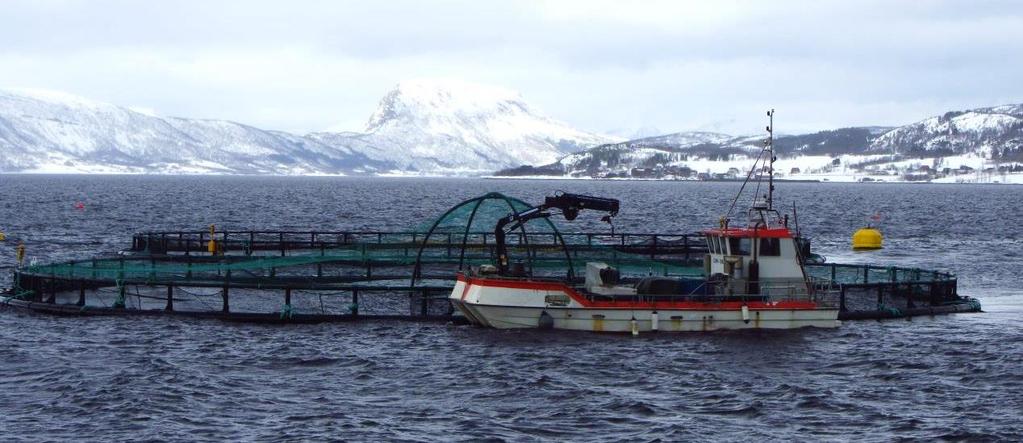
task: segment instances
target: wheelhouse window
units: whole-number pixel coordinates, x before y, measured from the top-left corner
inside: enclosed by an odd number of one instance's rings
[[[730,252],[731,255],[749,255],[751,242],[749,238],[735,238],[734,237],[727,239],[729,240]]]
[[[759,252],[758,250],[760,256],[780,256],[780,239],[776,238],[761,238],[759,245]]]

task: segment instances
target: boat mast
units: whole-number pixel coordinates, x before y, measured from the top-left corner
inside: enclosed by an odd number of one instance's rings
[[[773,165],[776,159],[773,149],[773,120],[774,110],[773,108],[767,112],[769,119],[769,124],[766,129],[769,135],[767,142],[767,147],[769,158],[769,165],[768,169],[769,177],[769,183],[767,203],[767,210],[773,210],[773,193],[774,189],[773,180]]]

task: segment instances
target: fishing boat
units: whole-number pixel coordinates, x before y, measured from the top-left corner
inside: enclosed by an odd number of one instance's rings
[[[605,222],[619,213],[619,200],[575,194],[560,194],[547,197],[543,204],[502,218],[495,228],[497,262],[493,265],[482,265],[460,273],[449,297],[452,304],[473,324],[500,329],[523,328],[545,328],[604,332],[705,331],[728,329],[790,329],[806,327],[838,328],[839,305],[829,282],[808,277],[804,264],[809,253],[796,227],[790,227],[790,217],[775,209],[773,173],[773,110],[769,112],[768,136],[743,185],[728,211],[713,228],[704,230],[708,252],[704,258],[702,274],[697,276],[661,276],[623,277],[618,269],[601,262],[586,262],[584,279],[563,279],[541,278],[526,275],[520,263],[510,263],[504,240],[506,233],[530,220],[550,216],[558,211],[568,220],[574,220],[581,210],[606,211]],[[758,185],[746,213],[732,216],[744,188],[755,181]],[[761,195],[759,189],[765,177],[767,192]]]

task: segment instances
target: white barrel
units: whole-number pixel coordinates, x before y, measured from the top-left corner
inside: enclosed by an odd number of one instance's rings
[[[659,325],[659,321],[658,314],[655,310],[651,315],[651,331],[655,331],[654,332],[658,331]]]
[[[741,313],[742,319],[745,323],[749,323],[750,320],[749,309],[747,305],[743,305],[741,308]]]

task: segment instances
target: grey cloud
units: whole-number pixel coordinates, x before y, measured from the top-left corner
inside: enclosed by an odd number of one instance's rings
[[[375,104],[375,96],[402,78],[443,75],[513,87],[554,116],[592,130],[649,126],[678,130],[715,125],[741,132],[741,113],[769,104],[792,109],[792,127],[818,130],[822,124],[901,124],[955,107],[990,105],[1005,101],[1023,101],[1023,4],[1012,1],[917,1],[715,2],[708,14],[706,2],[620,3],[581,2],[415,1],[201,1],[145,2],[101,0],[87,1],[5,1],[0,31],[0,87],[35,87],[62,90],[123,104],[152,107],[164,114],[226,118],[267,127],[301,131],[320,129],[334,121],[363,121]],[[227,55],[245,60],[209,65],[209,59]],[[628,15],[599,9],[629,7]],[[289,59],[274,59],[290,51],[299,55]]]

